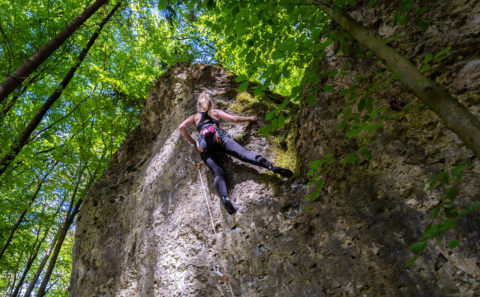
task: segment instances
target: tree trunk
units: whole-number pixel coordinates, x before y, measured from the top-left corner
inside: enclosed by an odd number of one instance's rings
[[[24,270],[17,286],[11,297],[17,297],[22,287],[26,277],[30,269],[38,255],[39,251],[49,232],[51,226],[49,226],[46,230],[43,237],[40,241],[31,257],[30,257]],[[65,203],[65,198],[61,203],[56,212],[54,216],[54,220],[62,208],[64,201]],[[52,244],[51,248],[48,253],[49,256],[53,248]],[[55,238],[53,242],[56,242]],[[47,257],[48,260],[48,255]]]
[[[85,168],[81,170],[81,171],[77,180],[77,183],[72,195],[69,208],[66,215],[60,236],[57,241],[52,257],[50,260],[48,267],[38,291],[36,297],[43,297],[46,292],[46,288],[52,273],[65,238],[83,201],[83,198],[79,199],[72,211],[72,207],[74,203]]]
[[[29,202],[27,206],[22,213],[18,219],[16,224],[13,227],[7,239],[0,252],[0,260],[8,247],[16,231],[22,222],[26,214],[37,197],[41,189],[49,174],[51,173],[58,163],[58,161],[56,161],[51,169],[42,179],[38,184],[36,189]]]
[[[9,285],[7,288],[6,292],[13,291],[13,290],[15,287],[15,285],[17,274],[19,270],[21,259],[22,258],[24,253],[25,253],[26,248],[23,248],[21,254],[20,252],[19,261],[17,261],[15,269],[13,272],[13,279],[11,283],[11,288]]]
[[[11,109],[19,98],[24,94],[27,89],[29,85],[35,82],[41,78],[42,74],[44,74],[45,70],[45,68],[44,68],[40,70],[26,82],[20,90],[14,94],[14,96],[9,100],[5,102],[0,112],[0,123],[4,119],[6,115]]]
[[[0,84],[0,103],[15,89],[32,73],[57,49],[87,20],[102,6],[108,2],[108,0],[98,0],[83,11],[81,15],[80,15],[67,25],[64,29],[51,39],[40,49],[30,57]]]
[[[50,245],[47,252],[43,258],[34,276],[30,282],[30,283],[24,295],[24,297],[29,297],[31,294],[49,258],[61,233],[63,229],[64,228],[62,228],[58,230],[58,231]]]
[[[106,17],[104,18],[99,26],[90,39],[87,45],[78,56],[77,62],[70,70],[64,78],[59,86],[43,105],[42,105],[37,113],[27,126],[20,134],[11,146],[9,151],[4,155],[0,161],[0,177],[5,171],[27,142],[30,136],[39,124],[48,110],[56,101],[61,95],[85,57],[99,35],[102,29],[120,6],[122,1],[119,1]]]
[[[77,182],[71,196],[70,200],[70,204],[66,214],[62,228],[59,229],[56,235],[49,248],[48,252],[42,261],[35,275],[29,285],[23,297],[29,297],[31,294],[48,260],[53,251],[53,255],[41,284],[40,288],[36,296],[42,296],[44,290],[49,279],[62,245],[72,221],[73,222],[72,212],[73,204],[75,200],[79,187],[80,182],[83,175],[86,167],[80,167],[78,175]],[[77,205],[79,202],[82,200],[78,200]]]
[[[318,6],[329,16],[344,29],[358,42],[370,50],[380,59],[384,60],[386,64],[392,72],[401,76],[400,80],[420,99],[442,119],[446,126],[458,135],[480,160],[480,121],[445,90],[433,81],[424,76],[410,61],[386,44],[383,39],[354,20],[317,1],[313,2]]]

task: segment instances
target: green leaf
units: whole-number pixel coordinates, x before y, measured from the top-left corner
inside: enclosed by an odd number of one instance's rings
[[[422,251],[426,248],[427,244],[427,242],[425,241],[419,241],[421,242],[417,242],[413,244],[409,247],[410,250],[415,251]]]
[[[448,189],[447,190],[445,194],[449,200],[453,201],[456,197],[458,195],[459,191],[456,187],[452,187]]]
[[[364,109],[366,101],[364,97],[363,96],[358,104],[357,108],[358,112],[360,112]]]
[[[168,4],[168,0],[160,0],[158,3],[158,10],[163,10],[167,8]]]
[[[265,126],[259,129],[260,134],[261,132],[262,137],[267,137],[269,135],[270,131],[270,125],[265,125]]]
[[[266,120],[269,121],[276,115],[276,111],[273,111],[266,114]]]
[[[342,167],[344,167],[348,164],[354,165],[355,163],[355,159],[356,161],[355,155],[351,153],[350,152],[344,160],[343,159],[343,163]]]
[[[393,74],[392,77],[392,79],[397,80],[402,80],[403,78],[403,76],[399,74]]]
[[[431,69],[431,65],[429,64],[427,64],[421,67],[421,71],[423,72],[427,71]]]
[[[288,50],[289,50],[289,45],[288,41],[284,41],[280,43],[277,46],[277,50],[280,51],[284,52]]]
[[[315,169],[316,169],[321,167],[323,163],[323,160],[316,160],[309,162],[309,167]]]
[[[379,122],[376,122],[372,124],[367,125],[365,128],[366,130],[371,131],[375,131],[383,125],[382,121],[377,121]]]
[[[341,91],[342,96],[343,95],[347,95],[346,94],[352,93],[354,94],[358,92],[358,88],[348,88]]]
[[[285,57],[285,52],[282,52],[277,50],[273,52],[272,55],[272,59],[277,60],[277,59],[281,59]]]
[[[342,130],[346,127],[347,120],[346,122],[345,118],[344,121],[343,119],[337,127],[337,129]]]
[[[264,88],[263,87],[259,85],[258,87],[257,85],[254,91],[254,97],[258,97],[262,95],[264,91]]]
[[[240,9],[239,6],[238,7],[237,5],[232,8],[232,13],[231,13],[233,17],[237,17],[236,16],[238,13]]]
[[[459,241],[457,240],[453,240],[449,242],[447,246],[447,247],[451,249],[457,247],[459,245]]]
[[[454,207],[449,208],[445,207],[444,209],[445,215],[447,218],[457,218],[459,216],[458,209]]]
[[[305,99],[308,104],[308,105],[313,106],[315,106],[316,102],[315,97],[311,95],[309,95],[305,97]]]
[[[249,81],[245,81],[239,86],[238,91],[238,92],[242,92],[246,90],[247,89],[249,85]]]
[[[290,76],[290,72],[287,66],[286,68],[285,65],[282,70],[282,74],[283,78],[289,78]]]
[[[361,133],[362,129],[363,128],[356,126],[358,127],[355,127],[351,129],[345,134],[347,138],[352,138],[357,136]]]
[[[285,122],[285,118],[283,114],[284,113],[281,113],[278,118],[278,126],[280,129],[284,128]]]
[[[250,64],[253,63],[256,57],[255,51],[251,50],[246,57],[246,62]]]
[[[251,13],[250,16],[250,21],[249,19],[250,25],[251,26],[253,26],[251,27],[258,25],[259,21],[259,20],[258,16],[255,13]]]
[[[434,58],[432,54],[428,54],[424,59],[424,63],[428,63]]]
[[[328,75],[330,77],[335,77],[339,72],[339,71],[335,69],[336,70],[331,71]]]
[[[445,54],[451,50],[451,46],[449,46],[445,48],[435,55],[434,60],[436,62],[440,61],[446,58]]]
[[[326,92],[333,92],[335,91],[335,87],[330,85],[325,85],[324,87],[323,85],[323,90]]]
[[[242,82],[246,80],[247,78],[248,77],[244,74],[242,74],[238,76],[235,78],[236,83],[237,82]]]
[[[207,9],[211,10],[215,8],[216,7],[215,2],[214,0],[208,0],[206,6],[207,4]]]

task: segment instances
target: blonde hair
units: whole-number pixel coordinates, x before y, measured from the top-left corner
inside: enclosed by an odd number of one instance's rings
[[[197,108],[199,112],[204,112],[209,110],[213,108],[214,105],[211,99],[209,94],[205,92],[202,92],[199,96],[197,100]]]

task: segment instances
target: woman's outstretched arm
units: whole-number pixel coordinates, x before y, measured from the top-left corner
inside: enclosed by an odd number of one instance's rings
[[[181,133],[185,138],[187,141],[194,145],[196,145],[196,143],[194,139],[192,138],[190,134],[187,130],[190,126],[194,125],[195,123],[194,119],[195,115],[192,115],[180,124],[179,129]]]
[[[255,116],[246,117],[242,116],[231,115],[221,110],[214,110],[216,111],[215,114],[218,118],[224,120],[228,122],[236,123],[241,122],[253,122],[257,121],[257,117]]]

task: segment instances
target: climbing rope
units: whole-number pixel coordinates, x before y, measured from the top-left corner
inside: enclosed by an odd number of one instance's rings
[[[198,169],[199,174],[202,187],[204,195],[204,197],[208,210],[212,227],[212,229],[216,237],[218,233],[216,231],[215,225],[213,220],[213,216],[209,205],[208,199],[208,195],[207,190],[203,181],[203,179],[201,171],[201,163],[195,163],[189,156],[184,159],[188,162],[192,163],[193,166]],[[232,297],[235,297],[233,290],[231,286],[228,274],[224,274],[221,272],[219,267],[215,266],[214,265],[213,269],[216,274],[223,280],[226,282],[229,288]],[[219,265],[222,265],[222,270],[227,271],[225,267],[224,268],[222,264]],[[221,255],[220,251],[218,251],[220,255]]]

